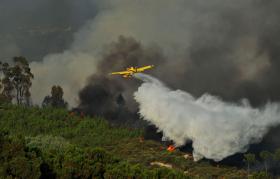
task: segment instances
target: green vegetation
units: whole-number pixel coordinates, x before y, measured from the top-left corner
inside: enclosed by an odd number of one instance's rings
[[[262,151],[260,154],[261,159],[264,161],[266,176],[268,173],[268,166],[267,161],[271,159],[273,155],[273,154],[268,151]]]
[[[42,103],[42,107],[48,107],[46,106],[50,107],[63,108],[67,108],[68,104],[67,103],[63,98],[63,92],[64,94],[62,87],[58,86],[52,86],[51,92],[51,96],[46,96],[44,99]]]
[[[32,84],[32,82],[31,82],[34,77],[29,66],[29,64],[26,58],[21,56],[19,57],[14,57],[13,60],[14,63],[12,67],[9,63],[2,63],[0,60],[0,97],[1,101],[11,102],[14,97],[18,104],[30,105],[30,97],[31,95],[29,90]]]
[[[6,105],[1,107],[2,112],[0,114],[0,125],[2,129],[8,131],[12,134],[18,134],[18,135],[34,137],[40,135],[46,135],[59,136],[64,138],[70,142],[85,147],[91,146],[92,147],[105,147],[114,145],[119,143],[124,142],[128,139],[135,138],[143,134],[141,130],[131,130],[123,128],[114,128],[109,125],[106,121],[101,118],[97,118],[93,119],[88,117],[81,117],[72,113],[67,112],[65,109],[47,108],[41,109],[36,107],[32,108],[22,106]]]
[[[73,113],[69,113],[64,109],[30,107],[18,106],[7,104],[0,106],[0,129],[1,133],[0,142],[1,151],[0,158],[2,165],[0,171],[1,177],[20,178],[108,178],[210,178],[217,178],[221,177],[232,178],[242,178],[246,177],[246,172],[230,167],[214,166],[205,161],[197,162],[184,158],[185,153],[177,151],[171,153],[166,150],[166,147],[157,142],[141,139],[143,132],[139,130],[110,126],[106,121],[101,118],[82,117]],[[151,165],[152,162],[171,165],[172,169],[155,165]]]
[[[247,174],[249,177],[250,173],[250,166],[254,164],[256,161],[256,159],[255,154],[249,153],[248,153],[244,155],[244,160],[247,164]]]
[[[44,138],[36,138],[35,142],[30,138],[27,143],[23,138],[17,137],[12,137],[4,132],[0,132],[0,146],[1,150],[0,155],[0,161],[2,165],[0,167],[0,174],[1,178],[130,178],[134,177],[139,178],[166,178],[188,178],[181,173],[167,169],[149,170],[140,165],[131,165],[114,157],[103,149],[99,148],[87,148],[83,149],[67,143],[65,145],[60,143],[62,139],[55,138],[51,143],[48,137]]]
[[[279,148],[272,152],[264,150],[257,154],[249,153],[244,154],[244,161],[247,165],[247,177],[250,178],[258,179],[269,178],[279,178],[279,175],[275,176],[273,176],[271,172],[279,171],[280,155],[280,150]],[[257,165],[260,169],[260,166],[262,166],[262,170],[258,169],[258,171],[254,171],[250,169],[256,167]]]

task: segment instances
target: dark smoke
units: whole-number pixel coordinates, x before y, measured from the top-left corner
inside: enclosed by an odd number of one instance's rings
[[[52,1],[42,0],[1,0],[0,5],[0,22],[2,26],[0,30],[0,59],[21,54],[32,60],[36,60],[48,53],[60,52],[68,48],[73,39],[73,35],[88,19],[99,15],[99,19],[93,19],[90,27],[74,45],[86,47],[91,52],[93,47],[112,39],[121,34],[130,36],[134,38],[121,38],[104,49],[103,55],[97,71],[80,92],[80,107],[84,109],[90,114],[115,116],[116,111],[119,111],[116,101],[119,95],[123,96],[125,103],[124,108],[131,114],[135,114],[137,106],[132,99],[132,92],[137,88],[138,82],[117,77],[107,77],[108,72],[121,70],[129,66],[153,64],[157,67],[149,73],[158,78],[174,89],[181,89],[189,92],[195,96],[199,96],[205,93],[216,95],[227,101],[239,102],[242,98],[246,98],[254,106],[260,107],[268,101],[280,101],[280,82],[277,78],[280,74],[280,39],[279,35],[280,29],[280,1],[276,0],[214,0],[210,1],[200,0],[173,1],[165,0],[149,0],[137,1],[123,0],[117,1],[95,0],[78,1],[70,0]],[[41,64],[47,67],[49,64],[48,73],[54,73],[61,82],[70,82],[65,79],[75,79],[73,83],[76,84],[77,78],[72,77],[77,74],[72,72],[72,76],[62,70],[52,71],[55,63],[60,60],[55,59],[51,64],[47,63]],[[280,130],[276,127],[269,135],[272,139],[266,138],[262,146],[273,148],[280,146],[278,136]],[[37,83],[47,89],[47,82],[55,79],[47,80],[46,74],[39,71],[35,76],[41,82]],[[92,6],[92,1],[104,5],[104,9]],[[70,86],[68,90],[69,96],[74,96]],[[155,43],[159,46],[146,46],[151,43]],[[73,54],[73,59],[82,60]],[[61,70],[66,63],[61,63]],[[85,80],[78,77],[80,81]],[[172,49],[170,53],[169,45]],[[37,77],[43,74],[41,78]]]
[[[117,103],[117,98],[118,93],[120,95],[123,90],[120,84],[119,84],[112,80],[107,78],[107,79],[103,76],[92,76],[90,80],[94,81],[94,84],[90,84],[83,89],[80,93],[80,97],[81,101],[80,106],[85,112],[91,115],[97,115],[109,117],[112,117],[113,112],[119,107]]]
[[[229,3],[225,7],[215,11],[218,7],[224,5],[210,6],[208,3],[202,4],[197,3],[196,10],[201,12],[199,19],[205,19],[208,15],[209,21],[196,22],[192,28],[191,44],[190,48],[186,50],[186,55],[177,66],[182,68],[181,73],[174,76],[172,72],[160,74],[163,80],[174,87],[188,91],[197,96],[207,93],[215,94],[229,101],[238,101],[243,98],[247,98],[253,106],[259,106],[269,101],[279,101],[280,97],[280,82],[278,78],[280,74],[280,52],[279,35],[280,25],[278,22],[280,19],[280,13],[278,9],[280,6],[280,1],[271,0],[273,1],[252,1],[244,2],[242,7]]]
[[[79,95],[80,99],[80,103],[79,108],[88,114],[105,116],[108,120],[118,121],[118,123],[131,123],[133,127],[139,127],[143,126],[144,122],[139,120],[139,116],[137,114],[137,106],[132,97],[133,92],[135,91],[140,83],[134,79],[125,79],[119,76],[110,76],[109,72],[125,70],[126,68],[131,66],[138,67],[151,64],[158,65],[164,62],[164,59],[160,50],[156,47],[145,48],[138,42],[132,38],[120,36],[117,42],[113,42],[107,46],[103,53],[103,58],[98,65],[96,74],[92,75],[88,80],[88,84],[81,90]],[[122,104],[118,104],[118,99],[122,98],[124,102]]]
[[[72,67],[71,65],[83,60],[84,66],[88,65],[88,59],[99,60],[99,49],[105,44],[109,43],[120,35],[133,37],[147,48],[151,44],[157,44],[160,48],[152,47],[167,60],[157,59],[158,65],[155,73],[157,77],[173,88],[178,88],[189,92],[195,96],[199,96],[207,92],[221,97],[227,101],[238,101],[243,98],[247,98],[253,106],[260,106],[268,101],[279,101],[279,93],[280,83],[276,80],[279,75],[279,39],[278,33],[280,29],[279,21],[280,17],[278,8],[280,4],[278,0],[251,0],[247,1],[239,0],[234,1],[228,0],[214,0],[205,2],[204,0],[188,0],[184,1],[178,0],[171,1],[167,0],[143,0],[139,1],[121,0],[117,1],[101,0],[88,0],[82,3],[74,1],[65,1],[57,2],[51,1],[45,6],[46,2],[42,0],[35,4],[40,4],[38,12],[44,7],[56,10],[52,15],[43,15],[51,18],[50,22],[57,24],[62,21],[66,23],[75,24],[81,20],[82,24],[91,14],[94,18],[75,35],[75,40],[69,49],[58,55],[50,56],[44,60],[45,71],[50,71],[57,76],[61,76],[60,83],[74,83],[78,80],[82,81],[91,71],[87,70],[80,78],[69,75],[66,70],[53,69],[53,66],[71,66],[68,70],[79,71],[79,67]],[[67,88],[65,95],[69,98],[73,97],[84,83],[80,83],[75,89],[63,84],[64,89]],[[63,40],[53,36],[48,38],[58,43],[53,43],[46,47],[36,44],[39,48],[49,49],[57,45],[63,47]],[[48,79],[43,84],[41,80],[47,75],[40,73],[40,68],[36,74],[38,80],[37,84],[46,88],[51,83]],[[36,102],[44,96],[41,89],[35,92]],[[134,64],[124,63],[117,59],[112,62],[121,63],[129,66]],[[80,11],[85,12],[82,19],[77,15]],[[73,99],[69,99],[71,106],[76,105]],[[90,8],[94,8],[92,14],[88,13]],[[141,59],[138,63],[146,61]],[[61,13],[58,9],[64,9]],[[16,45],[11,47],[18,49]],[[92,73],[96,70],[92,68]],[[92,6],[88,4],[97,4]],[[75,20],[76,15],[78,20]]]
[[[280,2],[275,0],[267,1],[260,0],[256,1],[238,2],[228,1],[224,2],[216,0],[211,3],[203,1],[189,2],[190,12],[197,19],[193,19],[186,30],[190,36],[186,44],[191,44],[188,46],[179,46],[178,52],[184,49],[182,55],[170,55],[168,51],[163,51],[159,48],[152,48],[153,58],[144,58],[151,55],[151,48],[143,47],[137,40],[137,35],[135,36],[136,40],[124,38],[120,38],[118,42],[105,47],[105,53],[99,66],[100,71],[96,73],[116,71],[134,65],[139,65],[154,64],[156,67],[152,74],[173,88],[185,90],[198,97],[205,93],[208,93],[219,96],[224,100],[239,103],[243,99],[247,99],[250,104],[255,107],[260,107],[269,101],[280,101],[280,83],[278,79],[280,75],[280,48],[279,37],[280,24],[278,23],[280,19],[280,12],[278,9]],[[118,78],[114,80],[124,88],[122,92],[133,113],[137,109],[131,99],[131,93],[137,86],[137,82],[125,80]],[[271,142],[265,137],[263,149],[272,149],[272,147],[280,146],[279,140]],[[184,34],[177,34],[184,40]],[[167,45],[158,43],[159,47]],[[89,84],[94,84],[94,81],[90,81]],[[278,136],[276,131],[273,135]]]

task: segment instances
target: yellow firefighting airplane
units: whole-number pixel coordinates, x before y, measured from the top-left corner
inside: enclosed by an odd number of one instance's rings
[[[114,72],[110,74],[112,75],[121,75],[125,78],[132,77],[133,74],[142,72],[148,69],[150,69],[154,67],[154,65],[148,65],[150,66],[139,67],[141,68],[134,67],[130,67],[125,70],[127,71]]]

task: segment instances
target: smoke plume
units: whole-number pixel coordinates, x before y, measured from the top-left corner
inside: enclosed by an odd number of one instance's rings
[[[270,127],[280,124],[280,107],[278,103],[268,103],[264,106],[260,108],[253,108],[244,99],[242,103],[238,104],[225,102],[215,96],[206,93],[197,99],[187,92],[179,90],[174,91],[168,88],[158,80],[150,76],[142,74],[136,74],[135,77],[143,80],[143,83],[134,94],[136,100],[139,104],[139,112],[144,119],[156,125],[163,133],[163,138],[173,140],[177,146],[183,146],[187,141],[192,141],[193,149],[193,156],[196,161],[202,158],[212,159],[216,161],[219,161],[227,157],[240,152],[246,152],[250,144],[260,142],[261,140],[268,131]]]
[[[244,120],[246,114],[254,116],[262,116],[253,113],[266,112],[275,105],[271,104],[258,110],[252,107],[263,106],[269,101],[275,102],[280,100],[280,82],[278,78],[280,74],[280,45],[279,41],[280,21],[279,0],[234,0],[214,0],[210,1],[200,0],[143,0],[139,1],[123,0],[87,0],[82,2],[73,0],[62,1],[30,0],[24,1],[16,0],[12,1],[2,0],[0,4],[0,23],[4,25],[0,30],[0,53],[1,59],[8,56],[17,55],[27,56],[32,59],[31,68],[35,77],[31,90],[33,102],[38,105],[50,91],[51,85],[59,85],[63,87],[65,96],[71,107],[78,106],[85,110],[90,114],[110,114],[119,109],[116,99],[121,95],[125,102],[124,110],[133,113],[138,109],[132,95],[140,83],[107,76],[108,72],[121,70],[129,66],[137,66],[153,64],[156,68],[150,73],[171,87],[187,91],[188,96],[183,92],[169,92],[184,94],[181,101],[183,104],[187,103],[193,107],[194,103],[206,110],[209,117],[197,116],[207,121],[213,118],[213,125],[219,127],[219,131],[213,131],[213,134],[223,134],[223,138],[230,137],[241,134],[246,136],[244,127],[251,126],[250,130],[259,130],[263,126],[262,130],[256,134],[256,139],[250,135],[245,141],[240,143],[240,148],[217,157],[211,157],[217,160],[233,153],[242,151],[248,145],[261,139],[260,134],[264,135],[270,125],[268,119],[273,119],[273,116],[268,117],[265,124],[261,122],[252,124],[253,117],[249,117]],[[219,112],[214,113],[212,108],[208,109],[210,101],[219,106]],[[237,105],[231,102],[237,102],[243,98],[248,99],[248,104]],[[273,143],[279,143],[279,139],[274,139],[278,130],[273,131]],[[205,94],[206,93],[219,96],[228,103]],[[233,132],[231,126],[237,128],[238,124],[245,124],[239,129]],[[149,101],[153,104],[157,101],[152,97]],[[234,124],[228,125],[229,119],[233,119]],[[220,117],[225,113],[228,119]],[[223,131],[228,128],[228,132],[224,135]],[[230,114],[238,116],[234,119]],[[201,129],[207,125],[201,124]],[[209,125],[208,130],[214,130]],[[205,157],[211,158],[204,153]],[[223,124],[225,128],[221,129]]]
[[[265,104],[268,100],[275,101],[280,99],[279,91],[280,85],[278,78],[280,70],[279,57],[279,33],[280,27],[279,23],[280,15],[278,8],[280,4],[277,0],[266,1],[262,0],[250,1],[236,0],[238,1],[220,0],[206,1],[200,0],[176,0],[172,1],[166,0],[143,0],[139,1],[123,0],[96,0],[86,6],[95,9],[95,16],[89,21],[74,35],[72,44],[67,44],[69,48],[62,53],[49,55],[44,58],[42,64],[47,72],[42,74],[39,65],[31,66],[35,73],[35,79],[33,87],[33,100],[38,104],[49,91],[50,85],[54,83],[64,86],[66,101],[67,99],[72,107],[79,103],[77,93],[86,83],[86,78],[96,72],[95,68],[99,62],[105,60],[100,53],[108,47],[105,45],[117,40],[120,35],[132,37],[146,48],[152,45],[157,45],[162,49],[158,52],[166,59],[164,63],[159,59],[156,76],[163,80],[169,86],[182,89],[188,91],[195,96],[200,96],[207,92],[217,95],[228,101],[236,101],[242,98],[248,98],[251,104],[255,106]],[[122,60],[119,57],[115,62],[119,64]],[[139,65],[145,62],[139,59]],[[133,64],[124,63],[129,66]],[[40,90],[36,90],[39,86]]]
[[[90,77],[85,87],[80,91],[79,95],[80,103],[78,108],[91,115],[100,115],[104,116],[109,120],[113,120],[118,123],[129,123],[134,124],[129,127],[143,127],[143,122],[138,123],[140,118],[137,114],[137,104],[132,97],[135,90],[136,90],[140,83],[132,79],[123,79],[121,76],[109,75],[110,72],[123,70],[130,66],[142,66],[148,64],[152,64],[157,65],[164,62],[164,58],[157,47],[145,47],[139,42],[132,38],[120,36],[117,41],[113,42],[107,46],[102,55],[102,60],[97,65],[96,73]],[[118,100],[124,101],[122,103]]]
[[[8,61],[12,55],[20,55],[27,56],[31,61],[31,68],[35,77],[31,90],[33,102],[38,105],[50,91],[51,85],[58,85],[63,86],[65,97],[71,107],[77,106],[83,109],[89,114],[115,116],[115,111],[124,111],[126,115],[117,113],[118,118],[138,118],[134,115],[138,106],[132,97],[140,82],[108,76],[108,72],[121,70],[129,66],[156,65],[151,74],[162,81],[173,89],[181,89],[188,92],[178,91],[171,91],[159,82],[145,82],[141,88],[151,86],[150,90],[156,89],[167,94],[162,100],[160,94],[154,94],[146,104],[161,106],[165,104],[179,110],[178,114],[166,107],[165,113],[169,112],[173,115],[167,123],[171,125],[187,124],[177,127],[187,135],[180,136],[175,140],[169,131],[170,126],[166,125],[166,129],[157,124],[160,129],[180,146],[188,140],[196,141],[195,146],[206,146],[212,153],[208,153],[199,147],[195,149],[197,159],[202,156],[218,160],[234,153],[244,151],[250,143],[258,142],[272,125],[278,124],[277,120],[273,114],[277,114],[278,106],[274,103],[267,104],[268,101],[276,102],[280,100],[280,59],[280,34],[280,21],[279,0],[234,0],[171,0],[143,0],[139,1],[123,0],[87,0],[83,1],[69,0],[58,1],[54,0],[1,0],[0,5],[0,22],[3,26],[0,30],[0,53],[1,61]],[[274,147],[279,147],[279,130],[276,126],[263,143]],[[177,107],[177,102],[202,112],[186,114],[182,107]],[[211,140],[207,140],[198,135],[194,139],[194,132],[203,133],[201,129],[208,133],[213,132]],[[182,130],[195,124],[195,131],[189,130]],[[224,142],[225,152],[218,151],[223,147],[219,142]],[[242,98],[249,99],[243,104],[239,104]],[[214,148],[210,142],[218,143]],[[126,104],[117,101],[122,98]],[[212,156],[215,149],[218,156]],[[167,116],[163,116],[161,120],[167,120]],[[221,98],[214,97],[205,93],[212,94]],[[163,100],[162,105],[157,101]],[[171,102],[166,104],[170,97]],[[241,140],[231,140],[235,138]],[[207,145],[213,147],[209,149]]]
[[[133,92],[136,90],[140,83],[133,80],[125,80],[119,76],[110,76],[110,72],[123,70],[130,66],[137,66],[139,67],[144,65],[151,64],[158,65],[164,63],[164,59],[165,60],[160,51],[157,47],[145,47],[139,42],[132,38],[120,36],[117,41],[112,42],[107,46],[102,54],[102,60],[97,64],[97,68],[94,75],[89,78],[87,85],[80,92],[89,94],[89,96],[94,95],[95,91],[90,87],[99,86],[103,86],[103,90],[106,91],[116,97],[121,93],[126,100],[127,106],[131,111],[136,111],[137,107],[135,102],[132,97]],[[84,100],[80,95],[81,104],[85,104],[90,101]],[[99,106],[92,106],[92,108],[96,108]],[[113,99],[111,103],[114,103]]]

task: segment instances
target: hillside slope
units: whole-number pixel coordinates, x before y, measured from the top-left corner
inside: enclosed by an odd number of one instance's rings
[[[29,169],[31,173],[39,172],[35,177],[53,174],[53,177],[62,178],[68,177],[73,178],[103,177],[107,178],[114,177],[159,178],[186,178],[190,177],[203,178],[245,178],[246,172],[232,167],[222,166],[213,166],[208,161],[193,162],[191,158],[187,159],[184,158],[185,153],[176,150],[172,152],[167,151],[165,146],[157,142],[142,139],[143,131],[139,130],[110,126],[104,119],[98,117],[94,118],[86,117],[75,114],[62,109],[47,108],[43,109],[34,107],[30,108],[8,105],[0,106],[0,118],[1,144],[2,148],[1,152],[1,156],[6,156],[5,149],[3,146],[21,146],[24,154],[18,155],[10,154],[12,158],[16,158],[22,155],[30,157],[23,160],[34,161],[34,166]],[[10,163],[0,170],[2,175],[10,175],[15,177],[18,175],[6,173],[11,165]],[[102,159],[98,165],[95,160],[100,155]],[[31,160],[30,158],[33,150],[36,154]],[[95,169],[100,165],[102,169]],[[22,175],[19,171],[18,176]],[[23,170],[28,172],[28,169]]]

